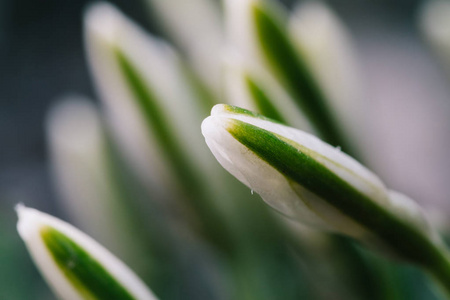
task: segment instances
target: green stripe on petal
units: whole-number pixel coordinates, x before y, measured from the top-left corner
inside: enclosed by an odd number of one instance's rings
[[[120,49],[116,49],[115,52],[118,63],[124,75],[124,79],[128,85],[143,115],[148,126],[157,139],[159,147],[163,150],[167,163],[178,178],[184,189],[190,191],[199,189],[199,183],[197,182],[195,172],[188,162],[188,160],[183,153],[182,148],[174,138],[174,134],[168,125],[169,123],[165,117],[163,111],[159,106],[155,95],[150,88],[145,82],[139,72],[127,57]]]
[[[34,262],[56,295],[62,299],[156,299],[152,293],[138,277],[130,269],[107,250],[91,238],[71,225],[49,215],[19,204],[16,209],[19,217],[17,229],[27,248]]]
[[[221,213],[217,208],[213,206],[202,183],[200,176],[195,167],[186,155],[178,141],[174,139],[175,135],[168,126],[168,120],[165,119],[156,99],[148,85],[146,85],[139,72],[127,57],[120,49],[116,49],[116,57],[124,77],[140,108],[149,127],[157,139],[158,145],[161,149],[172,172],[178,178],[178,183],[187,196],[189,200],[200,220],[204,223],[202,228],[199,228],[211,241],[219,247],[228,251],[232,244],[230,241],[231,234],[223,223],[216,221],[222,219]]]
[[[265,116],[246,109],[231,105],[225,104],[219,104],[213,107],[212,114],[220,114],[221,112],[238,115],[243,115],[255,118],[262,120],[269,121],[276,123],[280,123],[276,120],[274,120],[269,118]]]
[[[245,82],[252,98],[261,114],[267,117],[285,124],[287,123],[282,115],[273,104],[272,98],[271,100],[268,95],[259,84],[248,75],[245,78]]]
[[[235,119],[228,119],[227,131],[242,144],[286,177],[302,186],[320,197],[347,216],[368,229],[404,258],[413,262],[426,266],[433,266],[445,273],[449,271],[444,268],[440,268],[441,263],[448,260],[442,253],[427,237],[422,235],[415,227],[405,222],[370,198],[363,194],[320,163],[300,147],[294,142],[281,137],[271,132]]]
[[[303,110],[310,120],[319,131],[325,140],[334,145],[340,145],[348,152],[344,139],[339,131],[333,116],[327,106],[327,101],[321,89],[309,69],[307,65],[297,53],[293,44],[287,35],[287,30],[282,27],[279,23],[263,4],[256,4],[252,6],[252,17],[255,24],[255,28],[263,55],[267,61],[271,69],[276,73],[295,100],[300,109]]]
[[[77,290],[87,299],[135,299],[99,262],[88,254],[85,250],[72,240],[62,233],[55,229],[48,226],[41,229],[40,233],[47,248],[58,266]]]

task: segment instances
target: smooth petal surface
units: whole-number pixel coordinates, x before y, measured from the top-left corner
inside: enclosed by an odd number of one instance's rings
[[[183,217],[192,225],[193,231],[199,232],[224,248],[230,245],[225,236],[231,236],[224,221],[219,223],[222,213],[219,197],[216,196],[214,187],[223,186],[222,177],[213,158],[203,143],[199,129],[203,116],[198,97],[194,96],[182,70],[182,64],[179,58],[167,44],[146,34],[114,7],[104,2],[93,6],[86,13],[85,24],[87,48],[93,73],[114,130],[132,168],[138,170],[138,174],[154,196],[157,190],[160,194],[155,197],[163,199],[162,204],[183,212]],[[208,179],[208,184],[203,183]]]
[[[220,9],[218,4],[210,0],[146,0],[150,5],[151,13],[160,20],[169,35],[184,51],[189,61],[200,77],[207,85],[210,89],[217,93],[220,91],[220,55],[224,43]]]
[[[320,1],[309,1],[298,4],[294,9],[290,17],[288,28],[293,41],[298,50],[300,56],[304,56],[307,63],[327,96],[328,104],[338,114],[339,122],[345,125],[346,132],[353,132],[358,128],[357,124],[361,124],[360,120],[361,96],[361,85],[357,51],[356,51],[350,34],[344,24],[326,4]]]
[[[47,129],[51,153],[52,165],[57,188],[66,209],[70,216],[83,226],[82,230],[89,232],[92,236],[102,236],[107,240],[105,244],[110,246],[115,239],[115,235],[107,239],[103,234],[111,234],[110,229],[116,227],[107,220],[109,215],[107,202],[115,197],[106,180],[107,174],[105,174],[104,140],[100,119],[93,105],[86,100],[78,97],[71,97],[65,99],[52,108],[48,116]]]
[[[258,43],[254,25],[252,21],[251,14],[252,7],[260,2],[259,0],[225,0],[224,2],[225,6],[227,39],[230,44],[244,57],[247,63],[255,65],[259,65],[263,59],[258,48]]]
[[[290,34],[288,23],[289,16],[286,10],[274,1],[250,0],[226,0],[228,33],[230,42],[251,66],[254,65],[269,71],[283,87],[292,98],[299,109],[306,115],[322,138],[333,144],[342,146],[345,150],[350,151],[338,125],[335,121],[335,117],[331,111],[322,88],[318,83],[305,57],[299,54]]]
[[[158,190],[163,193],[180,181],[178,175],[183,173],[180,169],[187,170],[186,162],[190,161],[198,169],[207,168],[210,161],[204,159],[208,149],[196,146],[202,142],[197,130],[202,118],[198,103],[184,77],[178,57],[170,47],[162,41],[148,35],[113,6],[105,3],[98,3],[88,9],[85,19],[85,30],[87,49],[91,67],[111,124],[128,160],[144,181],[152,187],[153,192]]]
[[[388,233],[387,220],[415,232],[414,228],[423,221],[417,212],[403,206],[406,202],[402,197],[392,194],[393,199],[378,177],[346,154],[309,134],[274,122],[245,110],[225,105],[217,105],[202,126],[202,131],[209,147],[223,167],[261,196],[268,204],[284,214],[304,223],[325,227],[357,237],[363,237],[368,230],[380,237]]]
[[[125,265],[108,251],[82,232],[70,225],[56,218],[36,210],[19,205],[17,211],[19,218],[17,228],[33,259],[41,272],[58,297],[69,300],[84,299],[156,299],[152,293],[138,277]]]

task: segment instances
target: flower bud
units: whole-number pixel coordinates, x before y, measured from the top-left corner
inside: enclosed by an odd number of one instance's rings
[[[62,299],[156,299],[152,293],[138,277],[124,264],[107,250],[92,239],[74,227],[56,218],[36,210],[19,205],[17,211],[19,218],[17,228],[29,251],[35,263],[55,293]]]
[[[326,98],[325,91],[316,79],[307,57],[298,51],[295,40],[291,36],[288,22],[289,16],[288,11],[274,1],[256,0],[227,0],[225,3],[227,19],[227,31],[231,42],[236,49],[244,58],[249,65],[267,69],[293,99],[297,107],[303,112],[320,135],[330,143],[347,147],[345,138],[342,134],[340,126],[336,121],[333,113],[328,104],[330,103]]]
[[[264,117],[242,109],[226,105],[218,105],[213,108],[211,116],[204,120],[201,128],[209,147],[221,165],[238,179],[260,195],[265,202],[283,214],[305,224],[346,234],[365,241],[382,242],[403,255],[410,253],[402,243],[402,239],[412,239],[411,243],[428,243],[428,226],[418,206],[404,196],[387,190],[378,177],[352,158],[340,150],[325,143],[310,134],[274,122]]]

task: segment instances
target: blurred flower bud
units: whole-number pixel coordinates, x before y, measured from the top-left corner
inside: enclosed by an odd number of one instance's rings
[[[288,12],[274,1],[252,0],[226,0],[225,4],[227,16],[227,30],[229,41],[243,57],[250,67],[256,66],[269,72],[279,83],[292,98],[298,109],[302,111],[323,139],[333,144],[342,146],[345,151],[350,151],[347,146],[347,142],[341,132],[340,124],[336,122],[334,114],[331,109],[324,90],[317,80],[312,68],[308,61],[308,57],[298,50],[296,42],[291,35],[288,22],[289,18]]]
[[[206,147],[197,147],[202,144],[198,128],[202,119],[198,101],[192,93],[181,69],[181,62],[172,48],[162,41],[147,34],[113,6],[105,3],[98,3],[89,8],[85,17],[85,32],[87,48],[91,69],[115,135],[128,161],[146,185],[152,188],[152,193],[158,191],[163,195],[186,184],[185,172],[192,172],[192,163],[197,171],[212,165],[205,158],[208,154]]]
[[[24,241],[35,263],[55,293],[62,299],[156,299],[152,293],[138,277],[125,265],[108,251],[92,239],[74,227],[56,218],[33,209],[19,205],[17,209],[19,220],[17,227],[20,235]]]
[[[361,123],[361,84],[357,52],[353,44],[352,36],[337,15],[324,3],[320,1],[307,1],[296,5],[290,17],[288,27],[294,44],[300,56],[304,56],[307,63],[326,96],[327,103],[336,115],[340,124],[345,126],[345,133],[357,134]]]
[[[205,84],[216,94],[220,94],[220,75],[221,69],[219,55],[222,50],[223,42],[223,32],[220,9],[218,4],[210,0],[147,0],[150,6],[151,14],[159,20],[168,34],[170,39],[184,52],[190,64]]]

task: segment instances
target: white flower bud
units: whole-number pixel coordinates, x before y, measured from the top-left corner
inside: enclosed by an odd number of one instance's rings
[[[85,16],[85,32],[88,56],[91,68],[113,132],[131,166],[153,193],[158,192],[164,195],[178,183],[177,166],[174,162],[181,159],[189,160],[199,169],[211,167],[204,158],[208,153],[206,147],[197,147],[202,143],[198,128],[203,117],[199,108],[200,104],[189,85],[182,70],[181,61],[171,47],[164,42],[146,33],[112,5],[105,3],[98,3],[89,8]],[[182,154],[186,158],[179,158]]]
[[[124,264],[107,250],[92,239],[74,227],[56,218],[33,209],[18,205],[17,210],[19,218],[17,228],[29,251],[34,261],[48,283],[59,298],[72,300],[83,299],[146,299],[151,300],[156,298],[140,279]]]
[[[377,176],[339,149],[331,146],[305,132],[276,123],[266,118],[242,109],[226,105],[218,105],[213,108],[211,116],[204,120],[201,128],[209,147],[221,165],[238,179],[260,195],[264,201],[281,213],[302,223],[343,233],[365,241],[382,242],[403,255],[408,252],[400,242],[403,236],[408,239],[412,239],[412,243],[428,243],[429,228],[418,206],[406,197],[394,192],[389,192]]]

